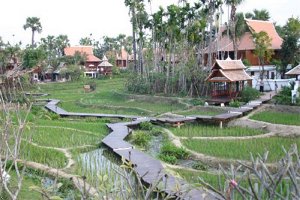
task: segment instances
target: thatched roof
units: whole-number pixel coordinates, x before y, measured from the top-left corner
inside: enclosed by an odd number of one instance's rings
[[[245,67],[241,60],[232,60],[229,58],[225,60],[216,60],[216,61],[212,69],[212,71],[206,80],[206,81],[213,82],[228,82],[243,81],[252,80],[252,79],[245,71]]]
[[[101,63],[97,66],[102,67],[112,67],[113,65],[107,61],[109,60],[107,58],[104,54],[104,56]]]
[[[289,71],[284,74],[288,75],[300,75],[300,63],[299,65],[295,67]]]

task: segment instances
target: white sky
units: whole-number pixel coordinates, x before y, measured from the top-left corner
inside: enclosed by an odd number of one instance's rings
[[[21,41],[24,45],[30,43],[31,39],[31,31],[22,29],[27,17],[39,17],[43,28],[42,34],[36,34],[36,42],[41,37],[45,37],[48,35],[54,35],[67,34],[73,46],[79,43],[80,38],[89,36],[92,32],[92,37],[97,40],[105,36],[115,37],[120,33],[131,35],[131,29],[130,20],[128,14],[128,9],[124,4],[124,0],[86,0],[82,1],[78,0],[4,0],[1,2],[0,23],[0,35],[5,42],[9,41],[13,43]],[[248,12],[254,9],[266,9],[270,12],[271,20],[276,22],[281,25],[285,24],[288,18],[292,16],[296,17],[300,15],[300,0],[247,0],[239,7],[237,11]],[[152,7],[154,12],[160,5],[165,6],[173,3],[177,4],[179,0],[152,0]],[[224,8],[225,12],[228,9]],[[224,15],[223,19],[227,18]]]

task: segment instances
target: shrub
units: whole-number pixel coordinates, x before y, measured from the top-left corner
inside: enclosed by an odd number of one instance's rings
[[[278,104],[289,105],[291,104],[292,100],[291,93],[292,95],[291,91],[291,87],[286,86],[282,87],[282,90],[274,97],[276,101]]]
[[[238,101],[236,100],[232,100],[229,102],[229,106],[232,107],[240,107],[241,105],[242,104]]]
[[[121,72],[120,71],[119,67],[115,66],[113,66],[112,69],[112,74],[115,75],[120,75]]]
[[[160,152],[160,154],[166,155],[173,156],[178,159],[184,159],[188,158],[189,154],[184,148],[179,148],[177,147],[173,144],[169,142],[167,142],[161,147]]]
[[[254,88],[250,87],[246,86],[248,87],[245,87],[241,93],[241,100],[244,102],[249,102],[249,101],[257,99],[260,95],[260,92]]]
[[[151,122],[142,122],[141,124],[140,122],[139,128],[142,130],[152,130],[153,128],[153,126]]]
[[[169,155],[159,154],[158,158],[159,156],[159,160],[160,159],[165,162],[172,164],[176,164],[177,162],[177,158],[176,157],[171,155],[172,156]]]
[[[137,145],[141,147],[145,147],[148,146],[150,139],[151,141],[151,136],[144,132],[140,131],[136,131],[132,136],[132,142]]]
[[[157,128],[154,128],[150,131],[151,135],[156,136],[163,134],[162,133],[162,131],[161,130]]]
[[[198,161],[192,165],[192,168],[198,170],[206,171],[208,168],[205,164],[199,161]]]
[[[204,105],[204,101],[200,99],[193,99],[191,100],[190,101],[190,102],[193,106]]]

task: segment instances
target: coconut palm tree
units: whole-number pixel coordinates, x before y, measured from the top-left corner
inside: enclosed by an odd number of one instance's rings
[[[34,46],[34,38],[35,32],[41,33],[42,31],[42,26],[40,20],[40,18],[36,17],[27,17],[26,22],[26,23],[23,27],[25,31],[28,28],[30,28],[32,32],[32,46]]]
[[[262,20],[266,21],[270,19],[270,15],[268,11],[265,9],[260,10],[256,9],[255,10],[254,8],[253,13],[246,13],[245,16],[246,18],[251,19],[258,20]]]
[[[225,3],[229,6],[231,7],[230,17],[229,24],[229,30],[230,30],[232,35],[232,39],[234,50],[234,59],[237,59],[238,43],[237,45],[236,29],[237,20],[236,13],[237,6],[241,4],[244,0],[226,0]]]

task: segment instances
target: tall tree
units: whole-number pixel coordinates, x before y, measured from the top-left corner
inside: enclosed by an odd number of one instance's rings
[[[255,48],[254,53],[258,58],[259,63],[262,67],[262,69],[260,75],[260,82],[262,86],[264,83],[264,75],[265,71],[264,69],[264,65],[270,61],[274,52],[270,47],[271,47],[271,43],[272,39],[270,38],[266,32],[262,31],[261,32],[252,34],[254,40]]]
[[[91,38],[92,37],[83,37],[85,38],[81,38],[79,42],[80,45],[91,46],[92,46],[93,42]]]
[[[132,31],[132,42],[134,58],[134,71],[136,72],[138,71],[137,64],[137,56],[136,39],[136,9],[136,5],[137,1],[141,1],[139,0],[124,0],[125,6],[129,7],[129,14],[131,15]]]
[[[40,20],[40,18],[36,17],[29,17],[26,19],[26,23],[23,27],[25,31],[28,28],[30,28],[32,32],[32,44],[30,45],[34,46],[34,40],[35,32],[41,33],[42,31],[42,26]]]
[[[229,23],[229,30],[230,30],[232,35],[232,39],[234,50],[234,59],[237,59],[238,47],[236,33],[236,27],[237,21],[236,14],[237,6],[241,4],[244,0],[225,0],[225,3],[230,6],[231,6],[230,18]]]
[[[295,62],[300,62],[300,22],[299,18],[295,18],[291,17],[293,18],[289,18],[285,26],[283,26],[283,40],[281,52],[282,62],[282,74],[286,73],[286,68],[288,64],[292,64],[293,65],[297,63]]]
[[[248,12],[248,13],[245,14],[245,17],[249,19],[258,20],[268,21],[270,18],[270,16],[269,11],[268,11],[265,9],[257,10],[259,9],[255,9],[254,8],[253,13]]]
[[[70,42],[67,35],[60,35],[56,37],[55,44],[56,49],[58,57],[60,57],[64,55],[64,49],[69,46],[70,46]]]

